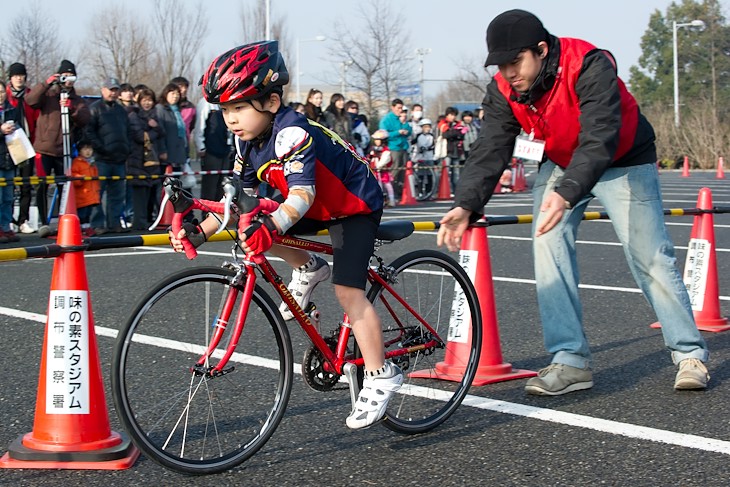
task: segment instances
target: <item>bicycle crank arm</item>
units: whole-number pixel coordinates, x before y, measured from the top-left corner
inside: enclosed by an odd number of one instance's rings
[[[358,396],[360,391],[357,381],[357,366],[351,363],[346,363],[343,367],[344,374],[348,381],[349,385],[351,399],[352,409],[351,411],[354,411],[356,406]]]

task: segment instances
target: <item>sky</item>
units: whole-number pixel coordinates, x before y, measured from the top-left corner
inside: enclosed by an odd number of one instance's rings
[[[453,79],[457,73],[457,66],[465,61],[482,62],[486,55],[485,32],[490,21],[501,12],[514,8],[529,10],[539,17],[549,32],[555,35],[581,38],[612,52],[617,59],[619,75],[628,81],[630,66],[637,65],[641,54],[640,41],[648,26],[650,16],[656,9],[665,14],[671,0],[616,0],[599,2],[582,0],[552,0],[499,2],[487,0],[458,0],[452,4],[447,0],[389,0],[394,12],[402,11],[403,27],[409,33],[412,48],[430,48],[431,52],[424,59],[424,89],[426,97],[436,94],[443,83],[435,80]],[[290,41],[300,39],[301,87],[327,83],[339,86],[339,72],[328,53],[335,40],[330,38],[322,42],[302,41],[332,34],[331,26],[337,23],[356,24],[360,5],[367,0],[271,0],[272,17],[286,16]],[[70,44],[69,58],[79,54],[92,13],[100,9],[104,3],[85,0],[36,0],[52,19],[57,19],[61,40]],[[248,0],[206,0],[210,29],[200,54],[211,59],[240,43],[240,6]],[[2,2],[5,25],[26,8],[30,1]],[[115,4],[127,6],[132,12],[152,11],[152,0],[116,0]],[[724,16],[730,16],[730,0],[721,0]],[[201,73],[191,73],[186,77],[196,81]],[[289,69],[293,74],[294,60],[288,60]],[[418,72],[415,68],[413,83],[418,81]]]

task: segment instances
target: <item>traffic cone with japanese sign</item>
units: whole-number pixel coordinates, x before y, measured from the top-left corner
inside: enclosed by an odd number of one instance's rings
[[[510,363],[503,363],[492,280],[492,274],[486,227],[478,227],[469,227],[463,235],[459,257],[460,263],[474,283],[479,300],[482,319],[482,343],[479,363],[476,375],[472,384],[478,386],[504,381],[537,376],[536,371],[513,369]],[[450,336],[444,360],[436,364],[435,371],[430,375],[443,380],[461,380],[465,367],[464,358],[469,356],[471,337],[464,337],[460,341],[453,337],[450,329]],[[457,306],[462,300],[455,296],[453,306]]]
[[[92,469],[117,470],[131,467],[140,453],[125,436],[110,430],[88,286],[79,220],[75,214],[65,214],[60,217],[57,243],[70,250],[56,258],[53,270],[44,343],[42,353],[33,431],[18,438],[10,446],[7,453],[0,459],[0,468],[47,469]]]
[[[720,312],[718,274],[714,230],[714,218],[711,212],[695,215],[687,253],[684,270],[683,281],[688,291],[697,328],[702,331],[713,332],[720,332],[730,330],[727,318],[721,316]],[[697,208],[701,210],[713,210],[712,194],[709,188],[702,188],[699,193],[697,204]],[[658,322],[651,325],[654,329],[661,326]]]

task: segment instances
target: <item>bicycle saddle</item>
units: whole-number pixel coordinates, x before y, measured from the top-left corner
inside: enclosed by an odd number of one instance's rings
[[[412,222],[408,221],[404,221],[392,220],[393,221],[381,222],[377,231],[376,238],[380,240],[393,241],[402,239],[412,234],[414,230],[414,226]]]

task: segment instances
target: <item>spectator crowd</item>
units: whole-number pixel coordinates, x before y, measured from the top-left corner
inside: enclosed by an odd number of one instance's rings
[[[143,84],[120,83],[115,77],[106,78],[99,86],[100,97],[81,97],[74,88],[77,77],[76,66],[68,60],[63,60],[56,71],[45,80],[29,87],[25,65],[18,62],[9,67],[7,84],[0,80],[0,131],[7,135],[19,130],[26,135],[37,155],[26,160],[13,160],[3,137],[0,143],[0,178],[10,179],[17,176],[24,178],[18,186],[7,184],[0,189],[0,244],[18,241],[17,233],[33,233],[56,213],[60,197],[51,199],[53,207],[49,206],[48,184],[43,182],[34,188],[30,183],[30,176],[67,175],[86,178],[73,181],[77,212],[86,236],[147,230],[158,214],[163,174],[170,172],[192,172],[190,158],[199,160],[202,174],[199,183],[200,198],[217,200],[222,197],[221,180],[233,165],[232,135],[227,129],[218,106],[201,99],[197,106],[187,99],[190,82],[184,77],[175,77],[158,93]],[[433,122],[425,117],[422,105],[414,103],[409,109],[401,99],[392,99],[389,110],[376,127],[371,127],[358,102],[338,93],[331,94],[328,105],[323,109],[324,94],[321,90],[311,89],[303,102],[292,102],[288,105],[312,121],[325,127],[349,144],[371,167],[381,185],[387,206],[397,205],[407,161],[429,166],[448,165],[452,189],[458,179],[459,171],[480,129],[481,108],[461,113],[451,106]],[[34,189],[39,221],[31,221],[31,205]],[[190,190],[198,185],[197,179],[188,177],[183,182]],[[58,196],[63,188],[62,179],[55,187]]]

